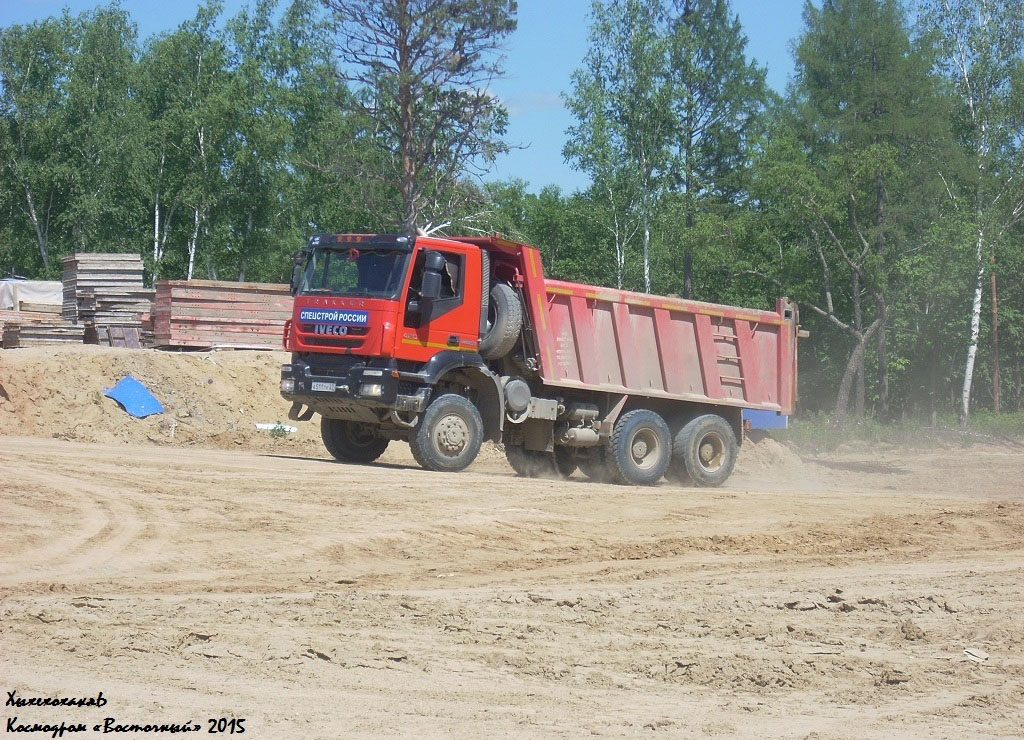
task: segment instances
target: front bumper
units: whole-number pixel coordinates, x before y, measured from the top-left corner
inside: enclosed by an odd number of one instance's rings
[[[417,412],[422,411],[426,406],[429,389],[415,386],[402,379],[408,373],[399,373],[394,360],[336,362],[328,366],[317,367],[302,359],[294,359],[291,363],[281,367],[281,395],[285,400],[307,406],[314,412],[321,412],[339,404]]]

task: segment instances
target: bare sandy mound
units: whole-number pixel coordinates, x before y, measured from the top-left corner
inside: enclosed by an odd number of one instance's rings
[[[737,462],[736,473],[754,474],[770,472],[791,472],[803,468],[803,462],[797,453],[784,444],[769,437],[758,439],[748,439],[743,443]]]
[[[278,395],[279,368],[290,356],[283,352],[229,352],[176,353],[151,350],[128,350],[84,345],[55,348],[42,347],[0,351],[0,434],[25,435],[109,443],[192,445],[307,451],[321,450],[318,425],[288,422],[288,404]],[[142,383],[162,402],[166,412],[139,420],[130,416],[118,404],[100,393],[130,374]],[[280,440],[255,427],[257,423],[279,423],[298,427],[298,432]]]

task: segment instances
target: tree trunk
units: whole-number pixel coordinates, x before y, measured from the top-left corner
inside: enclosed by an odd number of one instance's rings
[[[886,420],[890,419],[889,396],[889,361],[887,349],[887,321],[883,321],[879,329],[877,350],[878,354],[878,387],[879,397],[878,412],[881,419]],[[875,240],[875,247],[880,260],[884,262],[885,258],[886,240],[885,182],[881,172],[877,172],[875,185],[876,189],[876,219],[878,230]],[[877,57],[873,54],[872,61],[872,68],[873,74],[877,75]]]
[[[985,267],[983,256],[984,232],[980,228],[978,232],[976,252],[978,269],[976,284],[972,306],[970,340],[961,395],[961,409],[960,422],[962,427],[969,426],[970,400],[974,368],[980,331],[980,323]]]
[[[991,281],[992,341],[993,363],[992,381],[993,385],[993,409],[996,414],[1000,413],[1000,395],[998,325],[998,315],[996,265],[995,251],[991,256]]]
[[[45,268],[48,271],[50,267],[50,260],[46,233],[39,221],[35,208],[30,187],[25,183],[25,188],[26,198],[29,210],[29,214],[36,234],[41,257]]]
[[[690,231],[694,222],[692,210],[692,204],[687,196],[687,211],[685,223],[686,227],[686,239],[684,253],[684,259],[683,270],[684,274],[683,297],[688,300],[692,300],[693,296],[693,258],[691,247]],[[687,177],[687,183],[689,183],[689,174]]]
[[[864,348],[861,347],[855,371],[855,418],[860,419],[864,417],[866,391],[865,386],[865,375]],[[852,291],[854,310],[854,327],[858,336],[863,336],[863,311],[861,301],[860,274],[855,270],[851,274]]]
[[[1022,377],[1020,362],[1020,356],[1015,357],[1014,374],[1016,390],[1015,395],[1015,410],[1019,412],[1024,410],[1024,383]]]
[[[187,275],[186,279],[191,280],[193,275],[196,250],[200,221],[200,210],[198,207],[194,209],[194,227],[188,243],[188,256]]]
[[[154,200],[154,219],[153,242],[153,269],[152,274],[154,283],[158,278],[159,265],[163,255],[160,237],[160,221],[161,217],[160,200],[162,174],[165,162],[165,154],[161,152],[160,164],[158,169]]]
[[[254,215],[252,210],[250,210],[247,219],[246,230],[241,252],[240,266],[238,276],[238,282],[244,282],[246,274],[248,258],[250,250],[250,240],[253,224]]]
[[[643,265],[645,292],[651,294],[650,263],[649,249],[650,239],[650,227],[648,210],[645,203],[643,217]],[[645,201],[647,196],[644,194]]]
[[[879,366],[878,370],[879,392],[879,416],[885,422],[892,417],[889,404],[889,378],[888,365],[889,361],[887,349],[887,328],[885,323],[879,328],[878,341],[878,358]]]
[[[865,339],[863,335],[858,335],[856,344],[850,355],[838,390],[835,409],[836,422],[841,425],[845,422],[847,413],[849,409],[851,390],[860,367],[862,366],[865,347]]]

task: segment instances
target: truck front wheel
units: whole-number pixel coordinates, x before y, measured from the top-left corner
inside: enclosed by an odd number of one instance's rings
[[[456,394],[444,394],[435,399],[427,408],[409,440],[412,453],[417,462],[426,469],[442,472],[454,472],[461,471],[472,463],[478,454],[483,440],[483,422],[477,409],[469,400]]]
[[[665,474],[671,459],[671,433],[664,419],[652,410],[638,409],[625,414],[616,422],[609,444],[609,468],[617,482],[638,485],[653,485]]]
[[[676,434],[673,445],[674,464],[680,477],[689,479],[692,484],[699,487],[716,487],[724,483],[731,473],[735,465],[738,453],[738,444],[731,425],[722,417],[714,414],[706,414],[691,420]]]
[[[327,451],[338,461],[356,463],[370,463],[380,457],[388,446],[389,440],[376,435],[371,425],[361,423],[321,417],[321,435]]]

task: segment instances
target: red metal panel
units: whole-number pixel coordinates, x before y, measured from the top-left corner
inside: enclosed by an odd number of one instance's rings
[[[672,363],[674,351],[683,349],[681,343],[671,343],[670,312],[663,308],[655,308],[653,312],[658,363],[662,379],[662,388],[668,393],[680,393],[684,392],[682,380],[684,376],[679,372],[682,362]]]
[[[571,307],[567,297],[555,295],[549,299],[548,305],[555,345],[555,374],[561,378],[577,381],[581,380],[579,373],[580,365],[572,327]]]
[[[593,314],[587,306],[587,300],[579,296],[573,295],[569,297],[571,309],[571,316],[574,340],[579,368],[579,378],[582,382],[595,385],[600,383],[597,366],[594,360],[599,354],[598,348],[595,341],[596,337]]]
[[[735,327],[738,353],[740,360],[741,376],[743,380],[744,400],[750,403],[760,403],[766,400],[763,385],[763,375],[761,359],[757,355],[754,343],[754,331],[749,321],[735,320]]]
[[[610,305],[612,309],[613,327],[617,351],[617,357],[621,371],[621,385],[630,388],[641,388],[640,372],[638,366],[637,349],[634,343],[635,338],[631,330],[629,310],[625,303],[615,302]]]
[[[696,347],[702,371],[704,383],[704,395],[710,398],[721,398],[723,393],[718,362],[718,355],[712,335],[711,316],[699,313],[695,318]]]
[[[533,327],[538,348],[542,377],[551,377],[556,380],[555,345],[551,324],[548,314],[547,295],[545,291],[545,284],[539,251],[535,248],[520,245],[521,263],[524,268],[524,296],[528,302],[528,311],[533,320]]]

